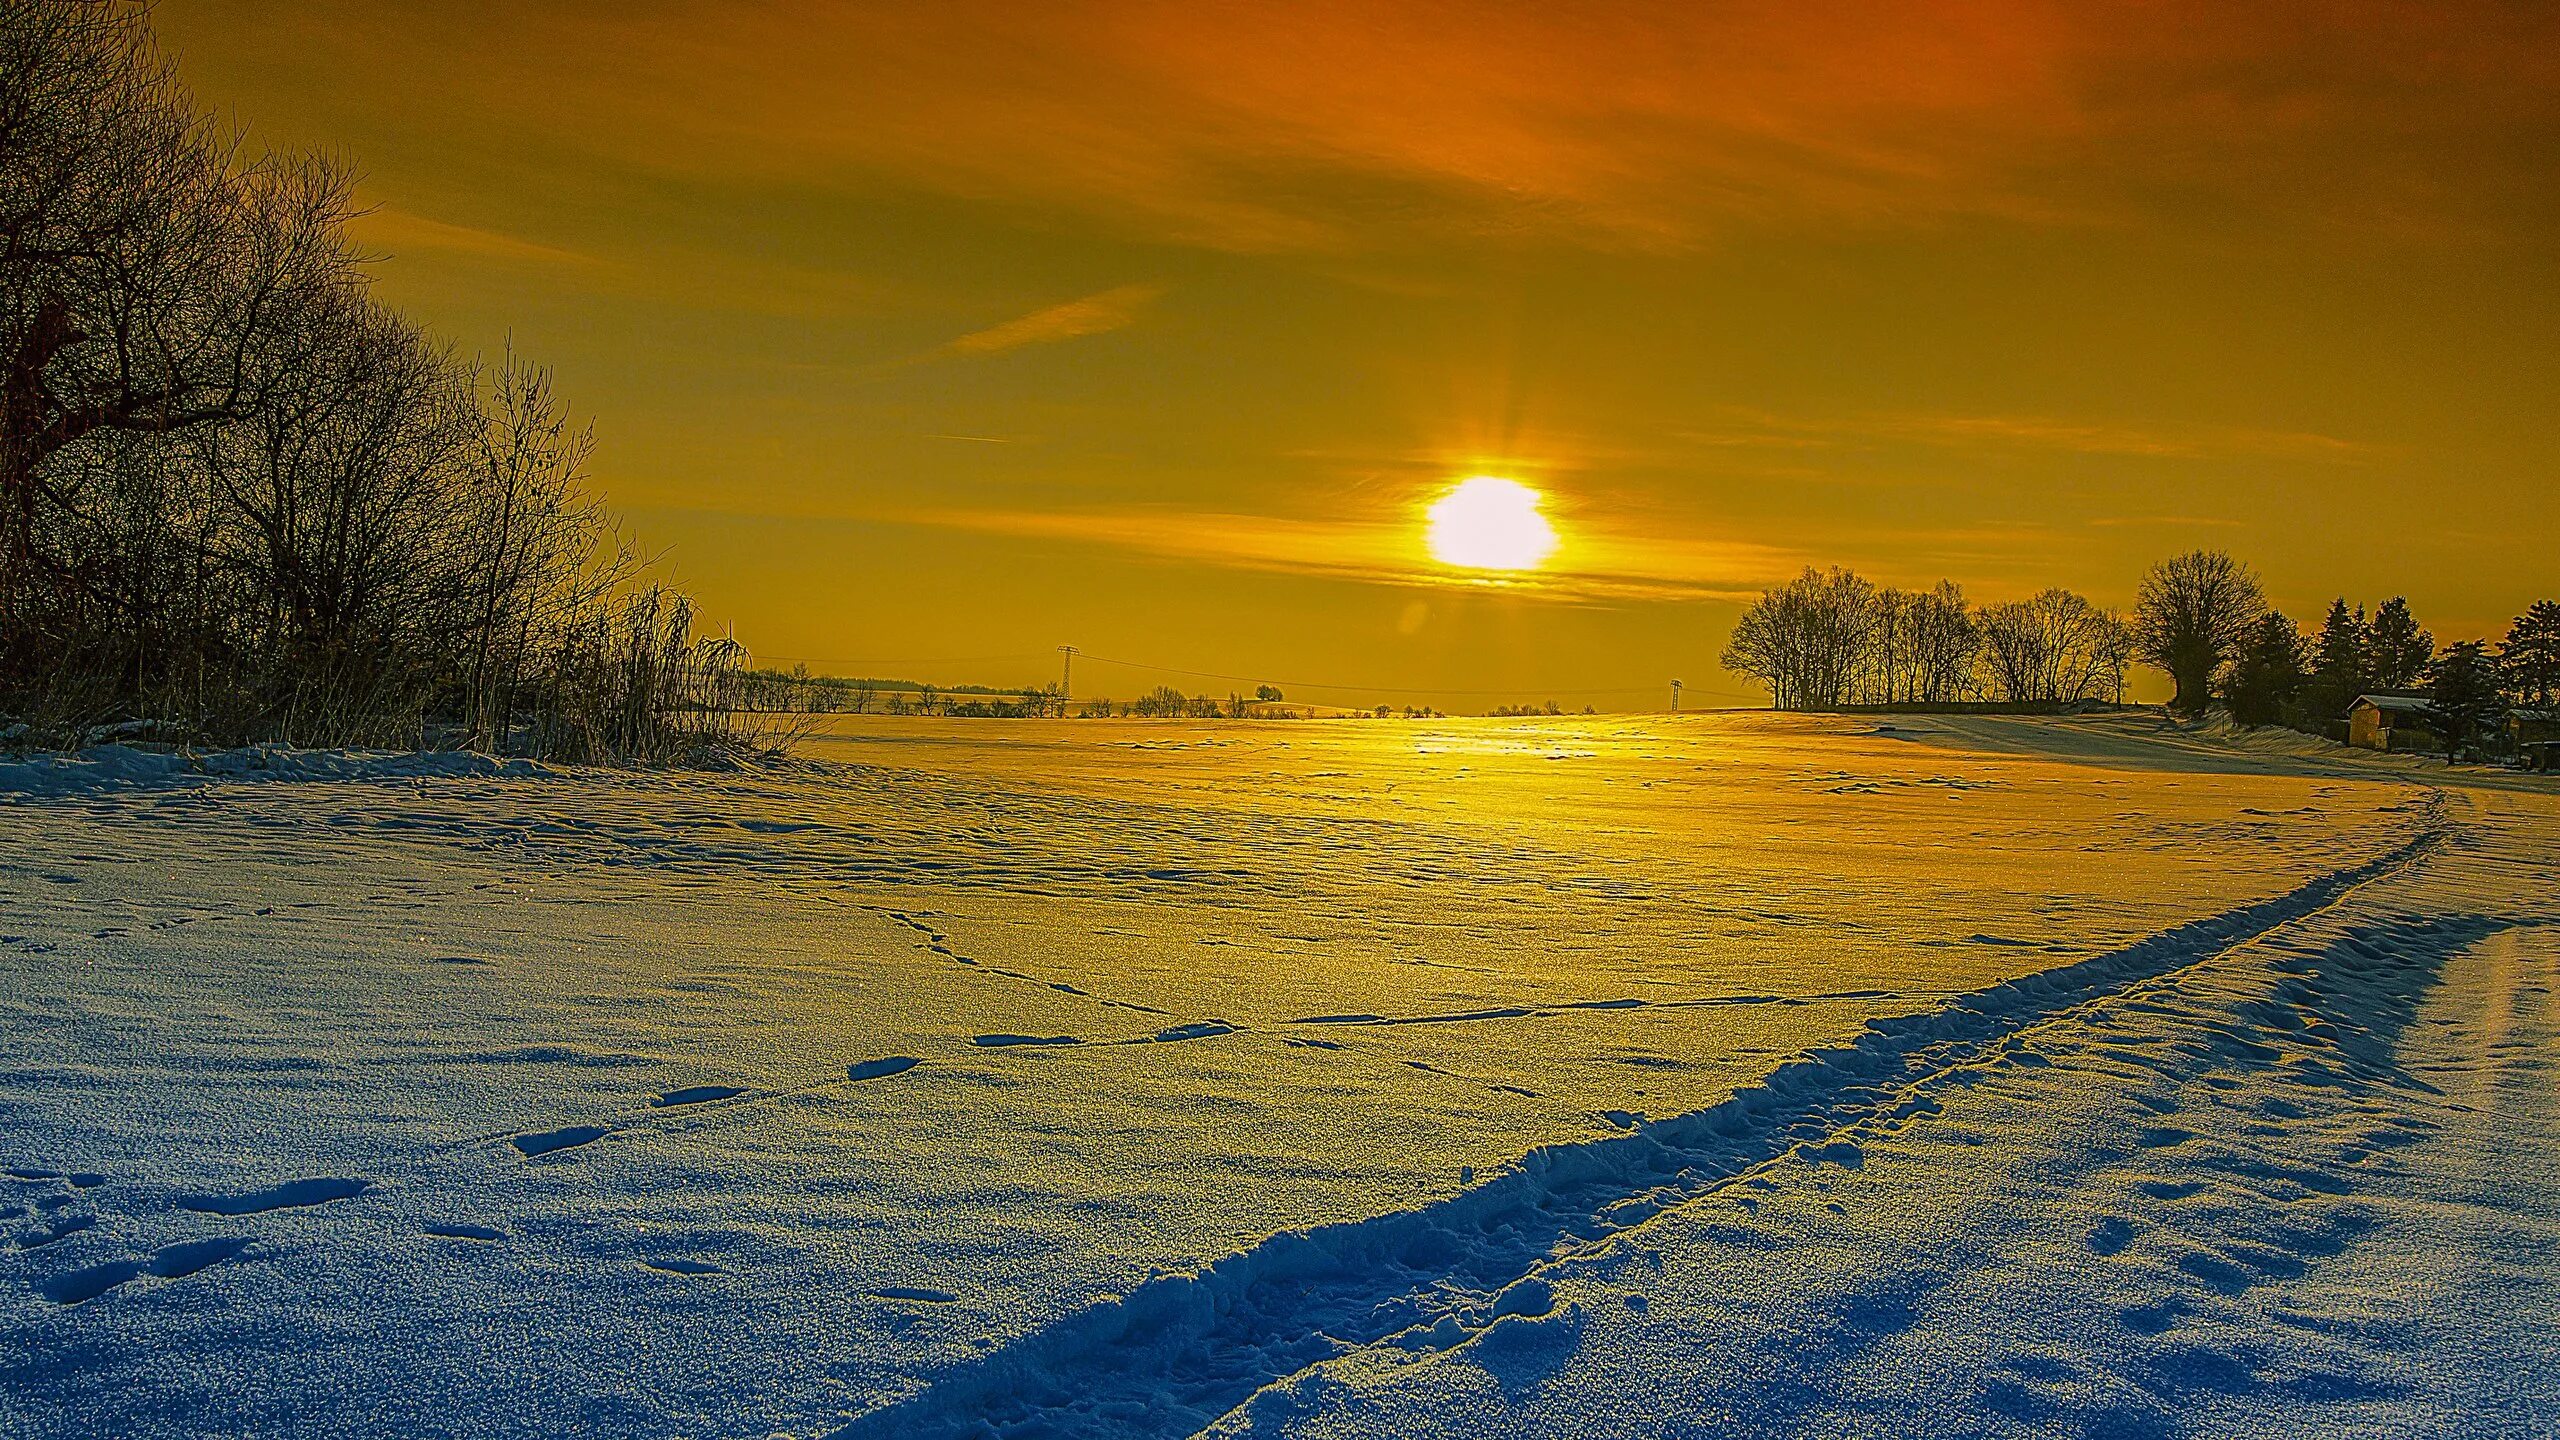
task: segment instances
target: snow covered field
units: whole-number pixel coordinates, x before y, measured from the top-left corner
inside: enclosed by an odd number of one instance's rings
[[[2547,1434],[2560,1430],[2550,1337],[2560,1322],[2560,796],[2545,784],[2157,730],[2156,722],[1724,717],[1222,725],[848,720],[782,771],[632,776],[390,757],[227,757],[210,777],[137,753],[0,770],[0,1435],[728,1436],[1672,1434]]]

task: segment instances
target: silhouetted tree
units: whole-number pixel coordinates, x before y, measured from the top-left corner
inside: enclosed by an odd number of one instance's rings
[[[2419,683],[2425,675],[2435,652],[2431,635],[2416,623],[2404,598],[2395,597],[2383,603],[2370,621],[2365,667],[2371,687],[2382,690],[2403,690]]]
[[[1894,704],[1906,701],[1917,687],[1915,618],[1916,594],[1896,588],[1886,587],[1876,589],[1869,599],[1859,678],[1854,683],[1857,698],[1869,703]]]
[[[2122,622],[2078,594],[2053,587],[2026,600],[1987,607],[1978,615],[1982,663],[1995,694],[2012,703],[2038,704],[2073,703],[2109,698],[2120,692],[2130,648]]]
[[[2304,686],[2303,641],[2292,620],[2270,610],[2251,631],[2224,675],[2224,695],[2234,720],[2248,726],[2265,726],[2280,722]]]
[[[2499,655],[2499,666],[2510,696],[2519,704],[2535,708],[2548,708],[2560,701],[2560,601],[2544,600],[2536,602],[2512,624]]]
[[[1943,579],[1930,590],[1912,595],[1904,618],[1913,684],[1906,698],[1923,704],[1946,704],[1965,699],[1972,691],[1976,660],[1982,643],[1981,627],[1959,584]]]
[[[0,706],[56,738],[118,713],[166,721],[200,739],[507,745],[522,733],[579,758],[663,759],[734,736],[722,716],[761,702],[734,641],[694,637],[683,597],[634,585],[634,568],[578,474],[586,439],[569,431],[543,373],[512,358],[485,374],[374,300],[347,231],[349,181],[333,162],[247,147],[186,94],[137,0],[0,0]]]
[[[511,344],[487,378],[465,488],[476,629],[465,687],[465,725],[473,743],[490,743],[500,736],[542,637],[620,578],[627,558],[617,551],[598,566],[599,544],[610,528],[600,503],[582,493],[583,467],[593,448],[592,430],[574,427],[552,389],[549,371],[517,358]]]
[[[2448,759],[2483,749],[2504,723],[2507,707],[2496,663],[2482,642],[2466,641],[2450,646],[2428,673],[2428,725],[2443,741]]]
[[[2259,582],[2249,568],[2223,552],[2199,550],[2156,564],[2142,581],[2135,619],[2136,651],[2143,660],[2168,673],[2176,686],[2172,707],[2193,713],[2208,704],[2215,676],[2236,651],[2267,608]]]
[[[1178,718],[1189,712],[1190,698],[1171,686],[1157,686],[1131,703],[1128,708],[1130,714],[1142,717],[1159,718]]]
[[[1770,688],[1775,706],[1782,709],[1832,709],[1848,698],[1864,664],[1875,587],[1850,571],[1836,568],[1826,573],[1808,567],[1799,578],[1767,591],[1742,613],[1722,658],[1727,668],[1759,679]]]
[[[91,542],[116,494],[97,483],[120,435],[169,435],[245,417],[269,403],[269,386],[301,370],[312,331],[299,321],[312,305],[332,303],[347,284],[353,253],[341,225],[350,211],[347,175],[319,159],[249,154],[198,112],[150,33],[146,6],[110,0],[9,0],[0,7],[0,623],[0,641],[78,644],[78,631],[111,596]]]

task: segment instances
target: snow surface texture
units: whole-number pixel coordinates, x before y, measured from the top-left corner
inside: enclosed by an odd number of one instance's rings
[[[2560,810],[2548,788],[2114,720],[1821,722],[1729,716],[1646,721],[1218,726],[851,722],[801,767],[723,775],[590,775],[443,757],[107,755],[0,770],[0,1435],[1048,1435],[2552,1433],[2560,1088],[2552,1071]]]
[[[297,750],[283,747],[256,747],[199,754],[107,743],[68,755],[46,754],[23,760],[0,761],[0,793],[64,796],[128,786],[166,785],[223,780],[344,780],[416,776],[532,775],[546,773],[545,768],[527,759],[501,759],[461,752],[423,753]]]

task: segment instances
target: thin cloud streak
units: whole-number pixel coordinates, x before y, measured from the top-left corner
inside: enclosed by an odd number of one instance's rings
[[[437,251],[476,257],[544,264],[590,266],[600,263],[594,257],[495,231],[446,222],[388,205],[377,205],[359,214],[349,227],[362,243],[380,248],[392,256],[419,251]]]
[[[960,356],[985,356],[1033,345],[1050,344],[1121,329],[1135,323],[1142,312],[1167,290],[1161,283],[1147,282],[1119,286],[1046,308],[959,337],[942,346],[939,353]]]
[[[2029,415],[1900,413],[1820,418],[1737,411],[1726,424],[1680,431],[1677,439],[1701,447],[1795,451],[1874,447],[1895,442],[1953,449],[2016,448],[2102,456],[2194,460],[2244,458],[2284,458],[2335,463],[2359,463],[2372,457],[2379,447],[2319,433],[2243,427],[2152,427]]]
[[[1169,287],[1156,281],[1122,285],[1036,310],[961,336],[928,349],[863,367],[857,374],[865,382],[882,380],[917,367],[944,361],[984,358],[1031,347],[1055,344],[1112,332],[1132,326]],[[929,438],[1008,443],[992,437],[945,434]]]
[[[1173,510],[1056,511],[952,508],[902,511],[879,516],[896,523],[1107,546],[1172,560],[1431,588],[1500,589],[1523,597],[1567,601],[1743,598],[1800,567],[1805,558],[1797,552],[1751,543],[1573,534],[1555,568],[1510,576],[1432,567],[1421,555],[1418,524],[1408,519],[1313,520],[1281,516]]]

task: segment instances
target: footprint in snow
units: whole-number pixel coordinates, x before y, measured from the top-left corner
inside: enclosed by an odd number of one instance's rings
[[[915,1068],[923,1062],[917,1057],[895,1056],[851,1063],[847,1067],[847,1080],[856,1082],[893,1076]]]
[[[485,1242],[498,1242],[507,1239],[505,1232],[491,1227],[459,1223],[429,1223],[421,1226],[423,1233],[433,1238]]]
[[[2094,1253],[2101,1256],[2112,1256],[2120,1252],[2129,1244],[2134,1232],[2131,1224],[2123,1218],[2110,1216],[2102,1220],[2091,1229],[2087,1237],[2087,1246]]]
[[[243,1195],[192,1195],[179,1197],[176,1202],[182,1209],[236,1217],[284,1209],[310,1207],[359,1196],[374,1188],[372,1181],[343,1177],[320,1177],[290,1181],[265,1190]]]
[[[651,1108],[671,1108],[702,1104],[734,1098],[747,1092],[741,1087],[706,1085],[683,1088],[653,1096],[648,1103]]]
[[[60,1305],[72,1306],[89,1302],[142,1274],[142,1260],[128,1258],[89,1266],[38,1282],[33,1287],[37,1294]]]
[[[253,1242],[248,1237],[216,1237],[172,1244],[153,1252],[144,1266],[145,1272],[156,1278],[169,1279],[185,1278],[237,1256]]]
[[[957,1303],[958,1297],[951,1293],[938,1290],[903,1286],[881,1286],[865,1292],[870,1297],[883,1300],[943,1304]]]
[[[973,1045],[984,1048],[1076,1046],[1085,1043],[1080,1036],[1039,1036],[1005,1033],[975,1035],[972,1040]]]
[[[16,1181],[24,1181],[28,1184],[49,1184],[53,1181],[60,1181],[73,1189],[94,1189],[108,1183],[108,1177],[93,1171],[47,1171],[37,1166],[11,1166],[0,1174]]]
[[[2179,1257],[2178,1268],[2222,1295],[2238,1296],[2257,1282],[2247,1269],[2222,1256],[2210,1252],[2198,1251]]]
[[[70,1215],[58,1217],[50,1223],[23,1234],[16,1240],[20,1249],[32,1250],[51,1245],[71,1235],[90,1228],[97,1223],[94,1215]]]
[[[1234,1033],[1236,1027],[1223,1021],[1211,1020],[1176,1025],[1162,1029],[1152,1035],[1139,1037],[1127,1043],[1174,1043],[1215,1037]]]
[[[39,1296],[65,1306],[82,1305],[144,1275],[167,1280],[183,1279],[237,1256],[253,1242],[246,1237],[218,1237],[172,1244],[141,1258],[130,1257],[91,1265],[40,1281],[32,1287]]]
[[[510,1143],[529,1159],[582,1146],[603,1138],[613,1132],[609,1126],[581,1125],[543,1132],[518,1135],[510,1138]]]

